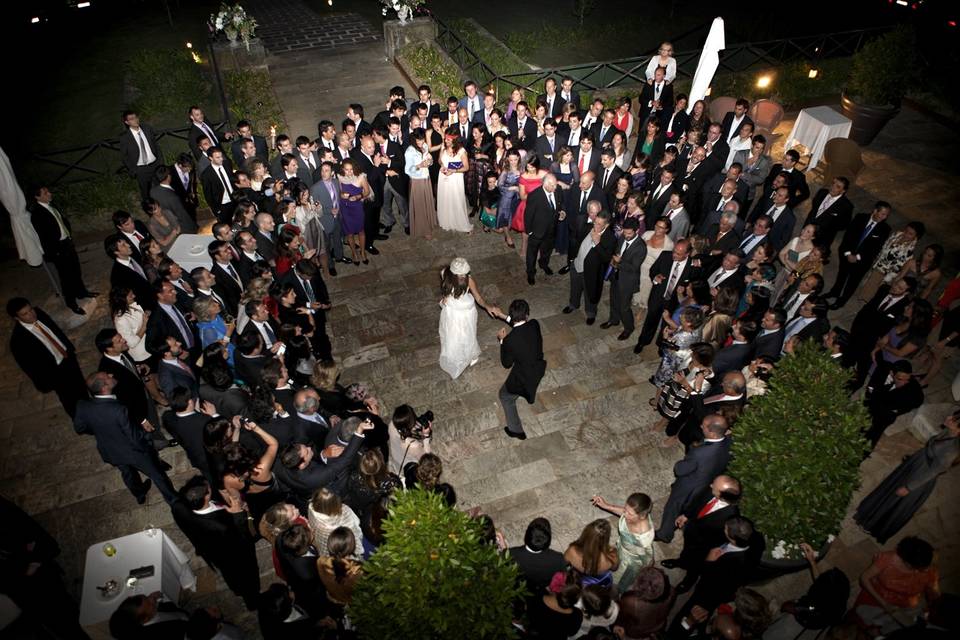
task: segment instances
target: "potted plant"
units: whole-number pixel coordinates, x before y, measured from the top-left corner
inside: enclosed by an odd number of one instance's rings
[[[815,549],[823,549],[839,529],[852,495],[860,483],[859,466],[868,447],[860,432],[869,424],[868,414],[861,403],[850,398],[844,389],[852,374],[815,344],[807,342],[799,344],[793,354],[782,359],[774,370],[765,394],[753,397],[735,426],[729,472],[740,480],[744,489],[741,510],[765,536],[767,545],[762,567],[766,572],[787,573],[807,566],[798,544],[805,542]]]
[[[363,566],[363,574],[356,586],[347,614],[363,639],[386,640],[467,638],[496,640],[515,637],[512,626],[513,602],[525,594],[518,581],[518,568],[514,562],[482,539],[480,523],[463,512],[450,508],[439,494],[419,489],[399,492],[382,527],[386,540]]]
[[[917,61],[915,35],[911,27],[901,26],[882,35],[866,45],[853,56],[852,70],[846,89],[842,94],[841,103],[843,113],[853,121],[849,138],[861,145],[869,145],[887,122],[899,113],[901,101],[910,85],[915,84],[917,77],[916,65]]]
[[[219,33],[223,33],[231,45],[238,46],[238,42],[243,44],[249,52],[258,24],[255,18],[247,14],[239,4],[229,5],[225,2],[221,4],[218,12],[210,16],[209,27],[214,37]]]

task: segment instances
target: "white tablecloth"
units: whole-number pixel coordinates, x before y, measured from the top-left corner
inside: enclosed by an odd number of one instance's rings
[[[167,255],[184,269],[188,274],[193,268],[200,267],[211,268],[212,262],[208,253],[208,245],[216,239],[211,235],[191,234],[180,234],[167,253]]]
[[[834,138],[847,138],[851,128],[851,120],[829,106],[819,106],[801,110],[786,142],[785,150],[789,150],[798,144],[804,145],[809,151],[811,155],[807,169],[813,169],[822,157],[827,141]]]
[[[87,550],[82,591],[79,622],[92,637],[109,637],[107,623],[111,615],[125,598],[134,595],[146,595],[159,590],[167,600],[177,604],[182,589],[194,590],[196,586],[196,577],[189,565],[189,559],[161,530],[156,529],[153,535],[145,531],[91,545]],[[131,570],[151,565],[154,567],[154,576],[139,579],[133,588],[127,588],[126,582]],[[120,583],[122,587],[120,593],[105,599],[97,588],[112,579]],[[116,548],[116,554],[111,557],[104,555],[103,548],[108,541]]]

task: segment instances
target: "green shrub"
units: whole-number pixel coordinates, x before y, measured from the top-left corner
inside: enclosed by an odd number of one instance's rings
[[[260,70],[232,70],[223,72],[224,89],[226,93],[233,122],[244,119],[251,122],[253,131],[266,134],[271,126],[276,126],[278,131],[287,131],[287,127],[282,109],[276,96],[268,72]]]
[[[838,531],[852,494],[859,484],[859,466],[867,445],[860,432],[870,423],[864,405],[845,394],[844,387],[852,375],[816,345],[808,342],[800,345],[793,355],[783,358],[775,369],[766,393],[752,398],[743,415],[736,423],[729,472],[740,480],[744,488],[741,510],[765,536],[774,556],[802,557],[797,544],[805,541],[816,549]]]
[[[110,217],[115,210],[122,209],[133,212],[138,211],[139,188],[136,181],[124,174],[114,174],[101,176],[76,182],[57,185],[54,189],[58,203],[62,203],[65,211],[75,223],[82,221],[85,228],[98,227],[98,223],[105,222],[106,228],[110,226]]]
[[[518,569],[514,562],[491,545],[481,542],[481,525],[465,513],[448,507],[439,494],[416,489],[399,493],[383,526],[386,541],[364,565],[364,572],[357,584],[348,613],[363,638],[371,640],[444,640],[460,638],[500,640],[515,637],[512,626],[512,603],[524,593],[518,582]]]
[[[880,36],[867,44],[853,56],[853,63],[848,86],[849,93],[864,104],[881,106],[886,105],[899,106],[901,100],[906,93],[909,79],[916,80],[916,40],[913,28],[906,26],[902,26]]]
[[[461,92],[461,73],[459,68],[443,57],[435,46],[423,43],[412,43],[401,49],[400,56],[410,65],[412,73],[422,82],[430,86],[433,94],[439,100],[445,100],[449,96],[459,96]]]
[[[185,49],[145,49],[135,53],[127,63],[127,77],[136,94],[131,108],[137,111],[141,119],[158,126],[186,120],[185,110],[190,104],[203,103],[208,100],[210,93],[210,79],[202,66],[194,62],[189,51]]]

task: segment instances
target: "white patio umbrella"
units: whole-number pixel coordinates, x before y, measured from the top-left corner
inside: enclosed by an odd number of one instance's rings
[[[30,215],[26,208],[26,203],[24,195],[18,184],[8,157],[0,147],[0,200],[10,215],[13,233],[20,258],[35,267],[43,264],[43,253],[38,236],[30,220]]]
[[[704,98],[719,64],[719,51],[725,48],[724,23],[722,17],[716,17],[712,24],[702,51],[692,83],[689,98],[687,112],[691,112],[696,101]]]

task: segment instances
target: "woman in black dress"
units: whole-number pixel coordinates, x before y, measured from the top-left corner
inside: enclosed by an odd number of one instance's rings
[[[470,161],[465,183],[468,200],[472,208],[480,208],[479,196],[485,188],[485,176],[491,169],[492,165],[490,157],[493,145],[493,141],[484,124],[474,124],[471,133],[471,140],[467,142],[466,147]]]

